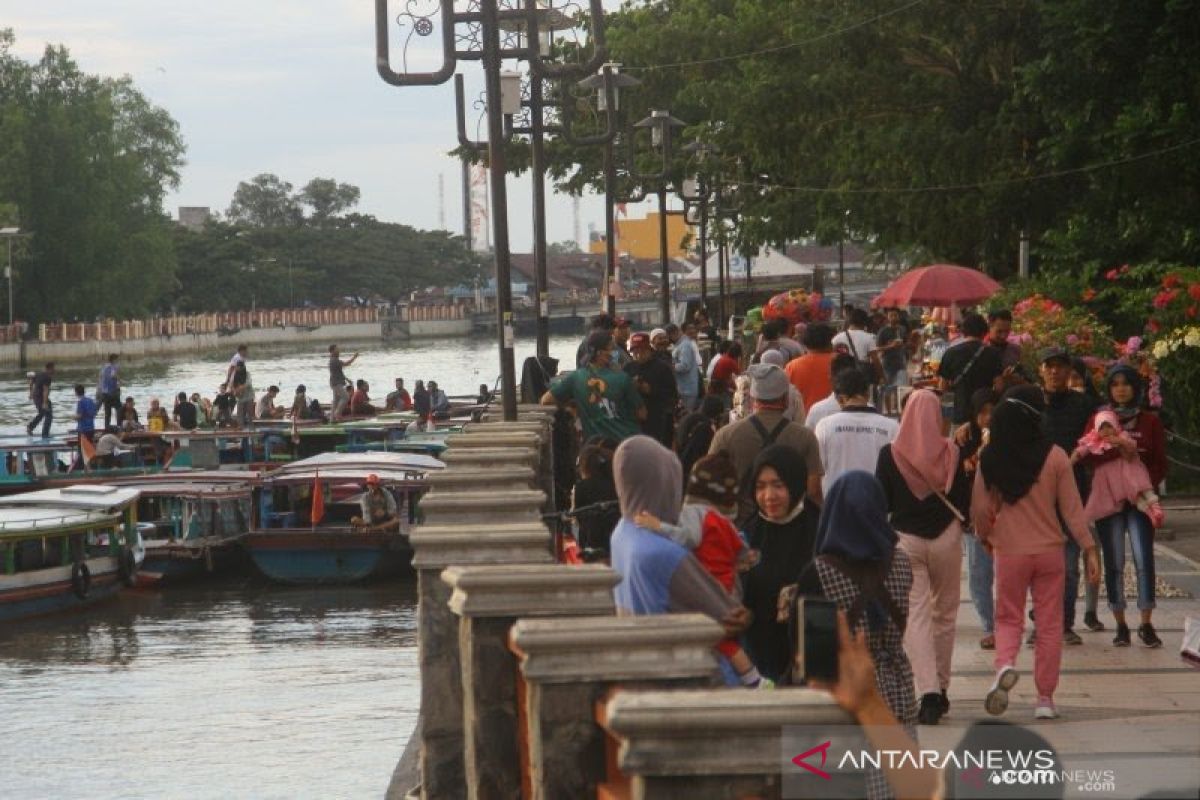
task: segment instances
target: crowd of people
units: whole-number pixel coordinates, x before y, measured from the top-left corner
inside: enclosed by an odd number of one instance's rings
[[[599,315],[579,348],[577,368],[551,385],[541,400],[573,412],[583,441],[574,504],[584,550],[609,559],[621,576],[615,598],[622,613],[703,612],[722,622],[730,638],[719,648],[729,682],[765,687],[796,680],[787,609],[795,596],[827,598],[846,614],[850,636],[862,636],[875,665],[878,693],[901,726],[934,725],[948,713],[953,699],[954,656],[962,567],[984,633],[977,646],[993,653],[995,678],[982,702],[990,714],[1004,714],[1018,677],[1018,656],[1030,619],[1036,719],[1054,719],[1062,649],[1083,644],[1075,619],[1082,560],[1085,590],[1083,625],[1090,633],[1106,630],[1097,610],[1102,576],[1117,647],[1132,644],[1123,582],[1128,534],[1137,575],[1138,642],[1151,648],[1163,645],[1151,621],[1156,602],[1153,532],[1164,521],[1157,491],[1167,472],[1163,424],[1146,405],[1141,375],[1131,366],[1115,363],[1098,387],[1075,355],[1057,347],[1037,353],[1037,374],[1025,370],[1007,310],[964,314],[954,337],[936,325],[914,327],[900,308],[873,317],[862,309],[845,309],[843,329],[817,321],[797,331],[782,323],[766,323],[757,342],[719,341],[709,325],[692,323],[633,333],[625,320]]]
[[[248,345],[238,345],[213,396],[207,397],[198,392],[178,392],[167,406],[160,398],[152,397],[141,410],[133,396],[124,393],[119,354],[111,353],[100,370],[94,392],[83,384],[75,384],[72,419],[78,436],[94,444],[101,463],[109,463],[127,434],[140,430],[152,433],[222,428],[249,429],[256,420],[334,421],[366,417],[381,413],[416,411],[416,427],[423,430],[437,420],[449,419],[452,401],[435,381],[417,380],[411,394],[401,376],[394,379],[394,388],[379,402],[372,398],[370,384],[364,379],[350,380],[345,371],[357,361],[357,353],[343,360],[337,344],[329,345],[328,369],[332,400],[327,407],[310,395],[306,385],[298,384],[290,401],[280,398],[281,388],[271,384],[264,392],[256,393],[250,373]],[[39,428],[42,438],[49,438],[54,415],[51,393],[56,371],[56,363],[48,362],[41,371],[29,374],[29,397],[36,413],[26,426],[26,433],[32,437]],[[492,392],[482,384],[477,402],[484,405],[491,400]]]

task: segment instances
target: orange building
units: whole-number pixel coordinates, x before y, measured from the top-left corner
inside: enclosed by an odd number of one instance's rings
[[[659,216],[657,212],[649,212],[644,219],[629,219],[618,214],[616,220],[618,253],[637,259],[659,259]],[[667,249],[669,258],[685,258],[689,252],[685,244],[694,238],[694,233],[681,214],[669,214],[667,216]],[[589,239],[589,253],[602,254],[606,251],[603,230],[593,232]]]

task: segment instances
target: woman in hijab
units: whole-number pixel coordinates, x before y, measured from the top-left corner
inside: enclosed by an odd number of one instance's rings
[[[913,686],[913,671],[905,651],[904,639],[913,575],[906,552],[897,546],[898,538],[887,518],[887,502],[880,482],[867,472],[855,470],[843,474],[832,485],[821,512],[815,565],[824,595],[845,611],[851,632],[867,628],[867,643],[875,668],[877,690],[899,722],[916,738],[917,704]],[[872,798],[891,797],[884,774],[878,771],[868,771],[868,796]]]
[[[916,390],[908,397],[895,441],[883,447],[877,460],[876,475],[882,486],[892,525],[899,533],[899,545],[911,562],[912,580],[905,645],[911,659],[918,694],[921,698],[919,722],[926,725],[935,725],[950,707],[947,692],[951,674],[955,628],[960,596],[963,526],[969,508],[971,485],[964,470],[959,447],[942,435],[941,399],[929,390]]]
[[[634,519],[639,512],[648,512],[664,522],[677,525],[682,503],[682,470],[676,455],[649,436],[637,435],[624,440],[616,450],[613,467],[621,516],[611,538],[611,566],[622,577],[613,591],[618,614],[633,615],[693,612],[702,613],[722,623],[728,636],[736,636],[745,626],[747,614],[704,569],[689,551],[669,539],[636,524]]]
[[[753,617],[744,639],[745,648],[761,674],[777,682],[786,678],[790,672],[791,648],[788,625],[777,621],[780,592],[796,584],[800,594],[820,595],[819,582],[812,570],[808,570],[814,555],[819,511],[807,507],[804,501],[808,472],[804,457],[794,448],[784,445],[772,445],[761,452],[751,470],[749,478],[756,505],[756,513],[745,528],[749,546],[760,553],[759,562],[745,574],[743,598]]]
[[[1125,559],[1125,534],[1128,530],[1137,576],[1137,603],[1141,619],[1137,635],[1144,646],[1154,648],[1163,645],[1150,620],[1155,606],[1155,560],[1153,546],[1154,533],[1151,518],[1134,504],[1123,500],[1117,512],[1096,520],[1096,530],[1103,554],[1105,583],[1109,607],[1117,624],[1117,633],[1113,641],[1115,646],[1126,647],[1130,645],[1130,631],[1126,621],[1123,582]],[[1130,365],[1117,364],[1108,371],[1106,382],[1106,390],[1109,407],[1116,415],[1121,428],[1136,445],[1136,453],[1124,453],[1116,446],[1103,455],[1089,455],[1083,462],[1092,467],[1106,459],[1139,457],[1146,467],[1152,486],[1158,487],[1165,478],[1167,469],[1165,432],[1158,415],[1142,408],[1144,385],[1141,375]]]
[[[1031,591],[1037,622],[1033,677],[1038,694],[1035,719],[1053,719],[1059,716],[1053,700],[1059,676],[1063,638],[1063,596],[1066,570],[1063,529],[1067,529],[1084,553],[1088,583],[1098,584],[1100,571],[1097,548],[1090,535],[1068,455],[1047,439],[1040,422],[1046,404],[1041,388],[1025,384],[1008,389],[992,413],[989,442],[981,454],[973,488],[971,514],[980,543],[992,553],[995,572],[995,678],[985,700],[985,710],[996,716],[1007,710],[1009,693],[1018,680],[1015,664],[1024,627],[1025,598]]]

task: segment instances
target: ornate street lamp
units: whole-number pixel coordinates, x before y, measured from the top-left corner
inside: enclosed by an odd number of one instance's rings
[[[650,115],[634,124],[634,128],[649,128],[651,132],[651,142],[653,147],[662,151],[662,165],[660,171],[647,177],[636,173],[635,177],[656,182],[657,188],[659,223],[660,285],[662,321],[664,326],[671,322],[671,306],[667,233],[667,220],[666,197],[672,153],[673,130],[686,127],[686,123],[674,117],[667,110],[653,110]],[[630,137],[630,150],[629,161],[631,172],[635,166],[632,151],[632,137]]]
[[[419,13],[412,1],[396,18],[396,23],[407,31],[401,71],[394,70],[391,64],[388,0],[375,0],[377,71],[385,82],[397,86],[429,86],[443,84],[454,75],[459,60],[481,60],[484,70],[488,128],[488,148],[497,303],[497,323],[500,349],[501,393],[505,420],[517,419],[516,379],[513,350],[515,337],[512,308],[511,265],[508,230],[502,70],[506,59],[528,60],[535,75],[567,68],[543,63],[540,45],[542,16],[552,11],[531,0],[467,0],[464,10],[457,10],[455,0],[441,0],[427,13]],[[407,48],[414,36],[427,38],[435,31],[434,17],[441,17],[442,65],[431,72],[414,72],[407,70]],[[589,71],[604,59],[602,0],[589,0],[593,53],[586,66]],[[524,20],[524,30],[502,30],[502,23],[514,28]]]

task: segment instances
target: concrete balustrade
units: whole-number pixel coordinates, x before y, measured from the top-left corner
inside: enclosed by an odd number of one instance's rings
[[[527,766],[534,799],[544,800],[595,796],[596,787],[605,780],[605,733],[594,721],[594,707],[617,683],[624,687],[683,688],[709,685],[719,678],[713,646],[724,636],[720,625],[706,616],[693,614],[631,617],[597,617],[518,620],[510,634],[510,648],[519,659],[525,687],[525,713],[528,744]]]
[[[482,799],[520,797],[522,793],[521,762],[518,732],[518,688],[516,656],[508,649],[509,631],[519,617],[613,615],[614,609],[612,590],[619,578],[613,570],[603,566],[526,565],[520,566],[452,566],[442,572],[442,579],[452,590],[448,607],[460,617],[459,640],[461,667],[466,797]]]
[[[547,500],[544,492],[531,490],[484,491],[464,491],[427,494],[419,503],[427,523],[440,525],[455,524],[470,524],[527,521],[533,522],[540,521],[542,508]]]
[[[451,449],[525,448],[538,449],[542,443],[541,437],[535,432],[498,430],[497,431],[467,432],[449,435],[446,439],[446,446]]]
[[[619,742],[617,766],[628,779],[632,798],[687,798],[691,800],[713,800],[746,796],[778,796],[781,784],[783,727],[794,725],[826,725],[852,723],[852,718],[837,706],[826,692],[801,687],[762,692],[733,688],[679,691],[619,692],[605,704],[600,722]]]
[[[537,475],[534,469],[528,466],[517,465],[485,469],[469,466],[461,467],[457,466],[442,470],[428,473],[427,478],[431,488],[430,498],[435,493],[484,490],[499,491],[514,489],[519,490],[533,489],[536,485]]]
[[[523,465],[536,468],[541,461],[539,450],[531,447],[452,448],[441,453],[440,459],[450,468],[469,467],[488,469],[500,466]]]

